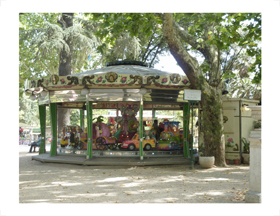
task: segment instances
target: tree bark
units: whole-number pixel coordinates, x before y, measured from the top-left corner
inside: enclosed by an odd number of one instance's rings
[[[72,43],[71,39],[67,39],[69,40],[65,40],[68,45],[70,49],[70,54],[69,54],[63,49],[60,53],[60,59],[59,72],[59,76],[63,76],[70,75],[71,73],[71,66],[72,48]],[[62,22],[66,28],[72,27],[73,25],[73,13],[63,13],[62,16]]]
[[[175,59],[187,76],[191,84],[191,88],[196,89],[202,89],[202,94],[201,107],[203,111],[202,121],[204,123],[199,135],[200,146],[202,144],[205,148],[205,154],[208,155],[215,156],[215,164],[218,166],[226,166],[225,161],[225,154],[224,139],[222,131],[223,131],[222,104],[222,91],[221,84],[217,86],[212,86],[206,82],[197,60],[190,55],[186,50],[181,38],[195,48],[197,48],[196,38],[183,30],[180,27],[173,19],[172,14],[163,14],[162,18],[163,22],[163,33],[168,43],[171,54],[173,55]],[[214,48],[205,44],[203,48],[196,49],[203,54],[210,67],[213,76],[211,81],[215,84],[214,79],[219,76],[221,71],[219,69],[217,53]]]
[[[225,159],[225,147],[223,131],[223,127],[222,96],[221,90],[217,90],[214,88],[206,90],[202,93],[201,102],[201,107],[202,111],[201,122],[202,127],[200,128],[199,135],[199,145],[201,145],[205,148],[204,153],[205,156],[215,156],[215,165],[218,166],[222,166],[222,167],[226,166]]]
[[[59,76],[64,76],[71,75],[71,71],[72,67],[71,64],[72,50],[72,43],[71,39],[69,39],[65,41],[68,45],[70,49],[70,54],[66,54],[68,53],[63,49],[60,53]],[[63,126],[71,124],[70,123],[70,109],[58,109],[57,112],[58,130],[59,136],[63,129]],[[74,13],[63,13],[62,16],[62,21],[61,19],[59,23],[63,25],[61,26],[67,28],[73,26],[73,17]]]

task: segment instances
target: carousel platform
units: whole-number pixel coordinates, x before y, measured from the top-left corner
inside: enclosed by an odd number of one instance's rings
[[[48,163],[74,164],[89,166],[143,166],[166,165],[190,165],[191,159],[189,158],[185,158],[181,155],[164,155],[158,156],[148,155],[144,156],[143,160],[140,160],[138,155],[122,157],[121,155],[115,156],[109,154],[106,156],[95,156],[93,155],[91,159],[86,159],[86,156],[83,154],[73,154],[59,153],[55,156],[50,156],[50,153],[40,154],[41,155],[32,156],[32,160],[41,161],[39,162]],[[194,163],[198,162],[198,155],[194,153]]]

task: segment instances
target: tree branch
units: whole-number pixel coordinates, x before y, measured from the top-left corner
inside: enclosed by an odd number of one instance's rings
[[[157,46],[157,49],[151,62],[150,65],[152,65],[156,57],[159,52],[159,48],[161,47]]]
[[[46,70],[46,72],[50,75],[52,75],[52,73],[50,72],[45,64],[42,64],[44,63],[40,61],[42,60],[38,60],[41,64]]]
[[[179,32],[183,32],[182,31],[178,29],[178,24],[177,26],[173,19],[172,14],[163,14],[163,33],[167,40],[170,50],[171,54],[173,55],[177,62],[188,77],[193,88],[196,88],[197,80],[197,79],[201,74],[202,76],[202,72],[199,66],[198,61],[189,54],[184,47],[184,46],[181,41],[181,39],[179,35]],[[189,38],[192,39],[193,42],[193,38]],[[186,36],[188,36],[187,33]]]
[[[149,41],[147,48],[142,57],[143,60],[146,60],[147,58],[148,57],[145,58],[146,55],[148,51],[151,44],[152,40],[154,36],[154,33],[153,33],[150,40]]]
[[[66,24],[62,17],[59,16],[57,20],[57,23],[61,24],[62,29],[63,28],[66,28]]]
[[[102,62],[104,58],[103,55],[102,55],[100,59],[94,68],[95,70],[98,66],[98,64],[99,66]]]
[[[146,61],[150,54],[154,49],[158,49],[156,51],[157,54],[159,47],[160,49],[160,45],[163,43],[163,39],[162,41],[163,37],[158,44],[153,47],[153,48],[149,50],[148,54],[147,54],[145,59],[143,60]]]
[[[189,34],[187,30],[185,30],[177,23],[173,20],[174,26],[178,32],[181,38],[185,40],[188,43],[195,49],[202,53],[206,60],[208,61],[212,61],[211,58],[212,60],[211,56],[213,55],[213,53],[210,46],[204,42],[199,43],[198,41],[197,43],[197,38]],[[200,45],[200,47],[197,46]]]

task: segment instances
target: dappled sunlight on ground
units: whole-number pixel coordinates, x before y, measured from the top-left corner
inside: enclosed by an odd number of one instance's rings
[[[201,169],[197,164],[193,171],[187,166],[180,165],[164,166],[120,167],[122,166],[84,166],[65,164],[43,163],[31,160],[31,156],[23,152],[20,153],[19,176],[19,202],[22,203],[209,203],[244,203],[244,195],[249,187],[249,166],[233,165],[223,168]]]
[[[118,177],[114,178],[109,178],[102,180],[96,181],[101,183],[104,182],[111,182],[122,181],[127,180],[127,177]]]

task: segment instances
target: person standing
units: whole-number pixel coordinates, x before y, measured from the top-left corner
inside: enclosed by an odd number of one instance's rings
[[[23,128],[19,127],[19,134],[21,138],[23,135]]]
[[[161,131],[159,126],[158,125],[158,120],[154,120],[153,127],[156,133],[156,140],[158,141],[159,140]]]
[[[35,153],[35,149],[38,145],[39,147],[41,143],[41,134],[38,135],[38,140],[32,143],[31,142],[31,146],[29,152],[30,154],[32,151],[32,147],[34,147],[33,153],[34,151]]]

